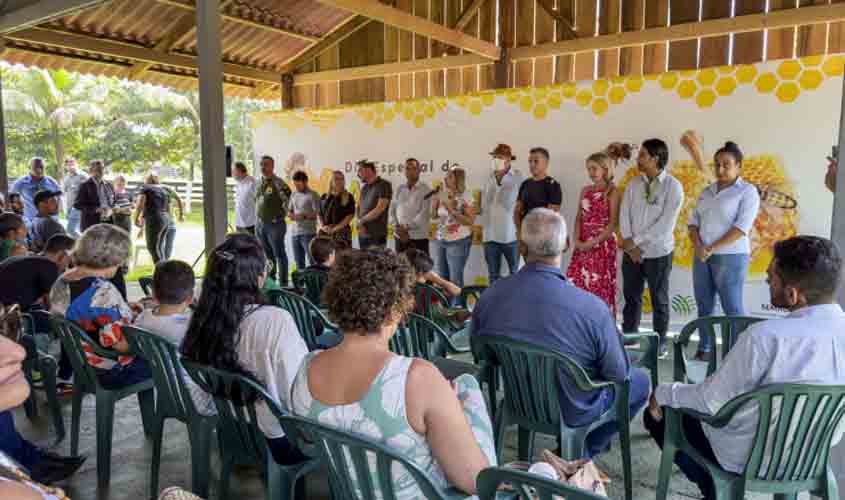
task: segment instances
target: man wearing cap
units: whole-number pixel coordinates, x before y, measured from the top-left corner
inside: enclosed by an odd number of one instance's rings
[[[392,197],[392,184],[378,176],[375,163],[363,159],[358,165],[358,177],[364,184],[361,190],[358,208],[358,232],[359,248],[364,249],[371,247],[385,247],[387,243],[388,223],[388,211]]]
[[[90,163],[90,178],[80,186],[74,205],[81,213],[81,223],[80,230],[84,232],[88,228],[102,222],[110,222],[112,217],[115,204],[115,192],[112,184],[104,179],[104,166],[102,160],[95,160]]]
[[[560,184],[554,179],[548,175],[549,162],[550,156],[547,149],[540,147],[530,149],[529,160],[529,165],[532,177],[521,184],[514,214],[515,222],[518,230],[524,217],[532,210],[536,208],[546,208],[559,213],[562,202],[562,190]]]
[[[37,193],[34,198],[34,202],[37,208],[37,214],[32,220],[29,230],[30,244],[30,249],[35,253],[39,253],[43,251],[48,240],[53,236],[59,234],[66,234],[64,228],[55,218],[59,211],[59,202],[58,198],[63,194],[59,191],[51,191],[45,190]]]
[[[501,261],[503,256],[508,265],[510,276],[515,273],[519,266],[519,254],[517,242],[517,231],[513,216],[519,190],[524,180],[522,174],[510,165],[515,158],[509,145],[500,143],[491,153],[491,172],[484,188],[481,211],[483,226],[484,254],[488,269],[490,286],[500,278]]]
[[[45,175],[45,162],[43,158],[35,157],[30,162],[30,174],[19,179],[11,186],[10,193],[16,193],[20,195],[24,206],[23,218],[28,222],[37,215],[37,210],[34,200],[35,195],[41,191],[60,191],[60,185],[51,177]]]

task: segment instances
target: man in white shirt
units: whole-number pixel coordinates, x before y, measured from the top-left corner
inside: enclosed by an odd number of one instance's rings
[[[235,193],[235,220],[236,230],[240,232],[246,232],[255,236],[256,212],[256,192],[255,194],[256,183],[255,178],[249,175],[245,164],[241,162],[237,162],[232,173],[236,180]]]
[[[835,300],[836,291],[842,279],[842,260],[836,245],[828,239],[811,236],[798,236],[775,244],[774,257],[768,269],[768,280],[772,305],[790,311],[788,316],[755,324],[741,335],[716,372],[700,384],[662,384],[656,388],[644,417],[645,425],[658,444],[662,446],[664,431],[662,407],[685,408],[713,416],[728,402],[738,396],[772,384],[797,383],[832,385],[845,385],[845,366],[842,362],[842,354],[845,350],[845,314]],[[756,404],[739,411],[725,427],[715,428],[689,417],[683,417],[682,423],[687,441],[705,457],[720,464],[727,471],[741,474],[745,468],[756,433],[759,416]],[[715,498],[712,481],[704,469],[683,454],[677,454],[675,461],[690,480],[697,483],[708,500]],[[833,437],[831,445],[836,444],[842,436],[839,430]],[[778,410],[773,410],[772,422],[776,421]],[[784,454],[789,450],[790,443],[786,443]]]
[[[87,176],[79,171],[76,159],[72,157],[65,159],[65,176],[62,182],[62,190],[64,194],[65,213],[67,218],[67,224],[66,228],[68,235],[76,239],[79,238],[80,233],[81,213],[74,206],[81,184],[87,180]]]
[[[503,256],[508,265],[510,275],[515,274],[519,267],[519,253],[517,241],[517,233],[514,217],[514,211],[521,186],[525,179],[519,171],[512,168],[511,163],[516,159],[509,145],[499,144],[491,153],[491,173],[484,188],[482,204],[484,252],[488,270],[490,286],[500,279],[501,260]]]
[[[428,185],[419,181],[420,173],[420,164],[415,158],[408,158],[405,163],[405,172],[407,183],[399,186],[394,195],[394,199],[390,206],[390,219],[394,228],[396,251],[401,253],[410,248],[415,248],[429,255],[429,246],[431,190]]]
[[[680,182],[666,171],[668,160],[668,146],[660,139],[650,139],[643,143],[638,156],[638,167],[642,175],[631,180],[624,193],[620,213],[620,231],[623,238],[624,256],[622,266],[624,286],[623,333],[634,333],[638,331],[641,318],[644,286],[648,284],[653,312],[653,330],[660,335],[660,357],[667,355],[666,334],[669,324],[669,278],[671,273],[674,247],[674,230],[684,199],[683,187]]]

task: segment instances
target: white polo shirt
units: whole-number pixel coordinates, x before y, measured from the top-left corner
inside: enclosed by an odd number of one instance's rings
[[[754,185],[745,181],[741,177],[736,180],[734,184],[719,191],[717,183],[712,184],[703,190],[694,209],[688,219],[688,225],[697,227],[702,241],[705,246],[710,245],[723,237],[730,229],[735,227],[744,233],[743,237],[731,244],[715,250],[713,254],[751,254],[750,234],[760,206],[760,199],[758,191]]]

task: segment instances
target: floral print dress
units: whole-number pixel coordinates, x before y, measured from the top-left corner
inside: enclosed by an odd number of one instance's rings
[[[615,233],[605,241],[589,250],[575,250],[572,257],[566,276],[578,287],[599,297],[607,304],[613,314],[616,315],[617,255],[617,241]],[[580,201],[579,208],[581,216],[579,232],[581,243],[596,237],[607,227],[611,219],[611,205],[606,189],[594,186],[586,188]]]
[[[293,413],[344,431],[360,434],[391,448],[419,466],[433,483],[454,499],[473,498],[451,488],[441,467],[437,462],[425,437],[415,431],[407,420],[405,391],[408,373],[413,362],[413,358],[394,356],[387,362],[362,399],[352,404],[329,406],[314,399],[310,392],[308,380],[308,369],[311,361],[318,352],[312,352],[303,361],[292,389],[292,399]],[[476,379],[469,375],[461,375],[453,381],[472,431],[482,451],[488,459],[491,466],[495,466],[497,462],[493,437],[493,430],[482,393]],[[421,499],[423,496],[411,474],[397,464],[393,469],[394,483],[397,488],[396,495],[399,500]],[[377,474],[374,456],[370,464],[373,475]],[[376,498],[384,498],[380,493]]]

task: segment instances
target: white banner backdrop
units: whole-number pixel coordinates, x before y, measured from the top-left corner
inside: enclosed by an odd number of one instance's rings
[[[308,171],[313,188],[325,193],[333,169],[344,170],[350,190],[357,195],[359,189],[354,163],[363,157],[377,162],[383,176],[396,186],[405,180],[401,165],[408,156],[423,162],[423,183],[438,185],[449,166],[460,165],[468,171],[468,188],[476,196],[490,174],[489,153],[499,141],[511,145],[517,158],[513,165],[528,176],[527,158],[530,147],[543,146],[551,152],[550,174],[564,186],[564,212],[571,232],[581,188],[589,182],[583,159],[615,141],[637,144],[653,136],[665,140],[670,145],[670,171],[684,184],[686,199],[675,233],[677,241],[671,285],[673,323],[682,324],[696,316],[691,277],[692,250],[686,234],[686,218],[702,189],[713,180],[711,155],[729,139],[739,144],[746,156],[742,175],[762,191],[764,200],[754,229],[752,264],[744,295],[749,314],[773,315],[764,278],[774,241],[799,233],[829,236],[833,197],[823,186],[826,159],[837,138],[843,67],[843,56],[818,57],[639,77],[482,93],[464,96],[365,105],[324,110],[257,113],[252,116],[256,155],[273,155],[280,174],[289,175],[299,168]],[[687,129],[695,129],[704,139],[703,150],[709,168],[700,172],[678,142]],[[479,227],[466,273],[466,283],[486,283],[486,275]],[[622,185],[636,172],[632,165],[617,167],[616,177]]]

